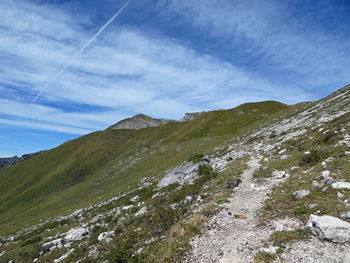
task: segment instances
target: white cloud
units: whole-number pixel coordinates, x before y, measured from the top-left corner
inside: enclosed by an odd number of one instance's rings
[[[340,87],[349,81],[350,71],[350,62],[348,58],[348,48],[350,44],[349,34],[333,30],[331,34],[320,27],[312,24],[312,18],[297,14],[293,6],[297,2],[267,1],[256,0],[248,1],[214,1],[206,0],[200,1],[190,0],[180,1],[163,2],[158,8],[163,10],[163,16],[167,19],[174,14],[181,17],[179,21],[210,34],[236,48],[238,42],[248,55],[253,53],[262,57],[264,61],[264,67],[271,69],[273,73],[282,72],[286,77],[291,74],[295,74],[294,83],[307,90],[311,90],[321,86],[330,85],[333,90]],[[315,6],[314,15],[319,11]],[[301,0],[299,8],[304,4]],[[328,10],[322,10],[326,15]]]
[[[53,130],[61,132],[82,134],[90,131],[105,128],[129,114],[141,112],[156,117],[179,119],[186,112],[191,111],[233,107],[245,101],[276,99],[288,103],[292,103],[310,98],[310,94],[301,90],[294,89],[286,85],[282,87],[261,76],[209,55],[200,53],[192,48],[165,36],[150,34],[128,27],[111,27],[85,51],[73,65],[42,94],[39,103],[55,105],[50,107],[30,104],[31,100],[47,81],[70,60],[72,55],[92,36],[83,29],[83,25],[68,14],[48,6],[35,5],[29,2],[9,1],[0,1],[0,8],[6,16],[0,17],[0,56],[5,66],[0,69],[0,83],[6,90],[0,90],[4,95],[0,101],[0,114],[5,115],[0,123],[38,129]],[[198,25],[212,23],[214,28],[224,28],[223,20],[231,15],[224,10],[218,10],[224,15],[218,18],[208,12],[203,4],[199,2],[199,8],[192,17]],[[259,21],[246,20],[237,13],[237,17],[229,20],[232,26],[236,26],[238,31],[252,38],[260,39],[262,33],[257,33]],[[91,112],[73,111],[67,109],[72,106],[86,105],[92,108]],[[268,11],[263,17],[269,16],[272,11]],[[209,22],[203,19],[207,14]],[[235,19],[242,21],[237,24]],[[269,25],[263,25],[264,29]]]

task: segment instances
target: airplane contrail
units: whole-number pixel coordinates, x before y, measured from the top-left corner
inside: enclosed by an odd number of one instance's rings
[[[102,33],[108,25],[114,21],[120,14],[129,4],[132,0],[129,0],[113,15],[111,19],[107,21],[93,37],[83,45],[80,49],[66,65],[53,77],[48,81],[47,81],[46,85],[42,88],[34,98],[31,103],[34,103],[40,96],[51,84],[54,81],[64,73],[68,67],[72,65],[76,60],[81,53]]]

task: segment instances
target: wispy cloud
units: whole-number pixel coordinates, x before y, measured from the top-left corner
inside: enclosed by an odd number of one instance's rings
[[[257,70],[268,72],[270,80],[279,75],[283,79],[294,85],[310,91],[318,87],[332,86],[334,90],[349,82],[350,70],[350,62],[347,58],[348,50],[350,45],[349,28],[344,27],[344,22],[339,15],[339,23],[333,21],[332,31],[327,30],[324,24],[319,25],[317,21],[335,15],[331,12],[340,12],[332,1],[315,2],[308,13],[307,8],[308,3],[301,1],[284,2],[278,1],[209,1],[179,0],[181,1],[162,2],[159,6],[165,19],[171,19],[175,16],[182,17],[176,22],[202,30],[206,33],[218,38],[232,48],[231,52],[238,48],[241,55],[262,61],[258,64],[264,67]],[[335,10],[328,10],[330,6]]]
[[[66,133],[81,134],[104,128],[129,115],[142,112],[151,116],[178,119],[186,112],[222,108],[230,108],[243,102],[272,99],[281,100],[286,103],[293,103],[313,98],[312,90],[305,89],[296,81],[282,81],[268,76],[261,70],[250,69],[234,61],[228,61],[208,52],[202,52],[189,45],[184,41],[174,39],[163,34],[139,29],[126,25],[112,26],[83,52],[75,62],[56,80],[50,86],[37,101],[39,105],[30,105],[31,98],[45,87],[45,83],[69,61],[82,44],[86,42],[92,34],[86,30],[87,23],[91,27],[89,18],[77,19],[68,13],[48,5],[38,5],[29,1],[5,0],[0,2],[0,8],[4,15],[0,16],[0,56],[3,66],[0,70],[0,123],[36,129],[53,130]],[[208,1],[192,1],[173,1],[169,4],[159,6],[166,20],[173,14],[184,16],[184,22],[195,28],[209,29],[211,36],[233,42],[244,42],[245,52],[266,60],[266,70],[275,70],[280,67],[282,72],[291,71],[303,78],[307,84],[314,82],[312,87],[329,83],[333,80],[322,76],[316,79],[316,72],[326,74],[327,70],[338,71],[341,76],[345,78],[349,68],[339,71],[340,67],[349,65],[344,56],[344,49],[331,40],[327,34],[319,33],[316,38],[327,44],[317,47],[313,40],[281,26],[277,28],[272,26],[280,19],[288,19],[287,15],[279,18],[282,6],[268,2],[268,6],[262,4],[258,1],[251,1],[252,7],[242,2],[222,1],[221,6]],[[305,60],[306,52],[310,52],[313,58]],[[322,56],[327,63],[328,67],[321,63]],[[328,49],[336,51],[333,57]]]

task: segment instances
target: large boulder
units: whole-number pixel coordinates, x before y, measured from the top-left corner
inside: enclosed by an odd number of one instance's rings
[[[195,179],[199,177],[198,171],[198,167],[205,162],[194,163],[192,162],[187,162],[177,167],[176,168],[166,172],[164,177],[157,184],[158,188],[162,188],[174,183],[178,183],[182,185],[186,183],[192,184],[193,183]]]
[[[338,218],[330,216],[322,216],[310,215],[307,225],[312,231],[314,235],[316,235],[319,239],[339,243],[344,243],[350,241],[350,223],[343,221]]]

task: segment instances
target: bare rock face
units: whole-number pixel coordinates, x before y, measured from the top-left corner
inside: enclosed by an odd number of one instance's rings
[[[337,243],[344,243],[350,241],[350,224],[335,217],[329,216],[322,216],[310,215],[307,225],[318,238],[322,240],[325,240]]]
[[[192,120],[197,117],[201,115],[203,113],[199,112],[194,112],[196,113],[185,113],[184,117],[179,121],[182,122],[183,122]]]
[[[170,120],[160,119],[155,119],[142,114],[138,114],[131,118],[129,118],[122,120],[115,124],[110,127],[110,129],[132,129],[136,130],[144,128],[152,127],[156,127],[167,123],[171,121]]]

